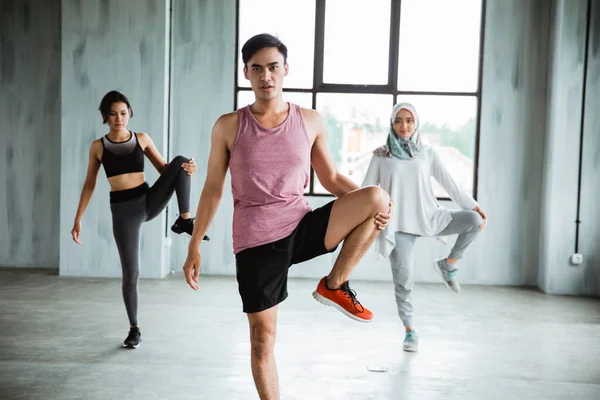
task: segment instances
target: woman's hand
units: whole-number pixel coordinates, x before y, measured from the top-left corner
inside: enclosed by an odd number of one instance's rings
[[[82,241],[79,238],[81,230],[81,223],[76,221],[75,222],[71,232],[73,240],[77,243],[77,244],[82,245]]]
[[[487,216],[485,212],[478,206],[472,210],[476,212],[482,217],[483,221],[483,222],[480,226],[480,230],[483,230],[485,227],[487,223]]]
[[[193,159],[194,158],[190,158],[188,163],[184,163],[183,162],[182,167],[186,172],[190,176],[194,174],[196,170],[196,165]]]

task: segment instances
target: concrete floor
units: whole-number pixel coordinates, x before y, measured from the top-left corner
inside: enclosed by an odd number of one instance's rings
[[[549,296],[530,289],[475,286],[465,286],[462,295],[455,295],[442,285],[417,285],[414,297],[420,352],[413,354],[401,352],[403,334],[395,309],[390,283],[355,282],[359,299],[376,313],[372,324],[359,324],[312,300],[311,294],[317,282],[291,279],[289,286],[290,296],[280,308],[277,352],[282,399],[354,400],[397,399],[600,399],[600,300]],[[138,350],[121,349],[128,328],[120,293],[120,280],[58,277],[52,271],[0,269],[0,399],[129,399],[202,399],[219,400],[256,399],[249,363],[247,320],[242,312],[234,278],[201,277],[199,292],[188,289],[181,276],[141,281],[140,322],[144,341]],[[386,367],[388,372],[369,372],[368,367]]]

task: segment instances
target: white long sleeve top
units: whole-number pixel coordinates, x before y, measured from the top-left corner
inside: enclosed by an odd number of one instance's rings
[[[446,228],[452,219],[449,210],[439,204],[433,191],[431,177],[435,179],[446,191],[451,199],[463,209],[473,209],[479,205],[473,198],[460,190],[456,183],[442,163],[440,157],[431,146],[423,144],[420,153],[411,160],[403,160],[392,157],[386,145],[375,150],[363,182],[363,186],[378,185],[383,189],[388,192],[393,202],[392,216],[386,228],[376,239],[376,250],[384,257],[388,257],[395,246],[395,232],[399,231],[416,235],[429,237],[436,236]]]

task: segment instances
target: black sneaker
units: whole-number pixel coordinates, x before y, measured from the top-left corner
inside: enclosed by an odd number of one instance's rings
[[[193,231],[195,218],[183,219],[179,216],[171,228],[171,231],[177,234],[191,238]],[[202,242],[206,242],[211,241],[209,237],[205,235]]]
[[[141,341],[141,333],[139,329],[139,327],[135,326],[136,327],[131,327],[128,335],[123,344],[123,347],[130,348],[136,348],[140,345]]]

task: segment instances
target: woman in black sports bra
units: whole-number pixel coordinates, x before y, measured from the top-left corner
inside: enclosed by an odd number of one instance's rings
[[[130,331],[122,347],[137,348],[142,340],[137,319],[138,297],[140,231],[142,223],[156,217],[166,206],[175,191],[180,214],[171,228],[173,232],[191,237],[195,223],[190,213],[190,198],[191,176],[197,170],[193,159],[177,155],[169,164],[164,160],[147,134],[131,132],[126,129],[129,118],[134,115],[127,96],[117,91],[111,91],[104,96],[99,108],[104,123],[108,124],[110,130],[108,134],[93,142],[90,147],[88,168],[71,234],[76,243],[81,244],[81,220],[90,200],[94,190],[100,166],[104,167],[108,181],[111,187],[110,198],[114,237],[117,245],[122,266],[123,280],[122,287],[123,297],[130,324]],[[151,188],[146,182],[144,174],[144,155],[148,158],[161,175]],[[205,236],[204,241],[210,240]]]

